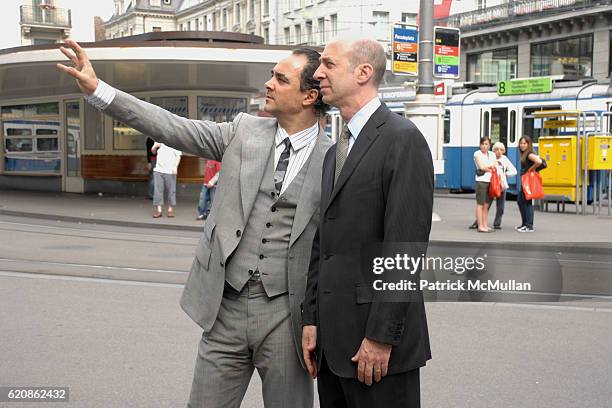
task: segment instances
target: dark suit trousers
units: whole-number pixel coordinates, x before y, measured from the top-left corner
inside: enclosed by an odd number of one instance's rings
[[[323,355],[321,367],[318,374],[317,382],[320,404],[320,408],[420,408],[420,381],[418,368],[404,373],[386,376],[379,382],[368,386],[354,378],[344,378],[336,376],[330,369]]]

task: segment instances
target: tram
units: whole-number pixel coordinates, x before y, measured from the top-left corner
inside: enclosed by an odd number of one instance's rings
[[[453,192],[471,191],[474,185],[475,167],[473,155],[478,148],[480,137],[485,136],[491,138],[492,144],[499,141],[506,145],[506,154],[516,167],[520,166],[518,148],[518,143],[521,136],[526,135],[532,138],[537,150],[539,137],[576,133],[576,129],[565,128],[553,129],[544,127],[544,120],[533,116],[534,112],[549,110],[591,112],[593,120],[585,130],[607,132],[611,130],[609,114],[603,113],[612,111],[612,89],[609,84],[590,80],[571,81],[553,80],[553,91],[548,93],[508,96],[498,96],[496,86],[453,88],[451,97],[447,100],[445,109],[443,143],[444,173],[436,175],[436,188],[449,190]],[[336,138],[342,128],[342,120],[337,110],[331,110],[329,128],[332,138]],[[391,111],[400,115],[404,115],[404,102],[385,102]],[[509,194],[516,194],[518,176],[509,177]]]

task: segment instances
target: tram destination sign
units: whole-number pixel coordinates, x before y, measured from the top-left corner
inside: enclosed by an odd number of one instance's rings
[[[400,74],[414,76],[418,76],[418,27],[416,26],[397,23],[393,26],[392,33],[392,72],[395,74]]]
[[[500,81],[497,85],[497,92],[499,96],[516,95],[542,93],[548,93],[552,92],[553,88],[552,78],[547,77],[538,78],[518,79],[507,81]]]
[[[455,79],[459,78],[460,56],[460,30],[456,28],[444,27],[434,27],[434,58],[433,75],[439,78],[451,78]]]

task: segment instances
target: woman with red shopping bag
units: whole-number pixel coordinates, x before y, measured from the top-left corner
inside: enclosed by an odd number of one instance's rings
[[[533,151],[533,143],[531,138],[527,136],[523,136],[519,141],[519,146],[521,165],[521,180],[523,180],[523,176],[527,175],[526,180],[534,178],[533,175],[540,177],[535,171],[542,163],[542,159]],[[517,199],[518,204],[521,216],[521,225],[514,228],[519,232],[534,232],[534,215],[532,191],[526,191],[529,193],[527,197],[522,182],[521,187]],[[530,182],[529,186],[533,185]]]

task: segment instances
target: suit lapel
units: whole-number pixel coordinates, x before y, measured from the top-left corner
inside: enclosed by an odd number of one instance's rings
[[[363,157],[379,134],[378,129],[385,121],[390,110],[383,104],[374,112],[363,128],[358,136],[356,141],[352,147],[346,161],[334,186],[329,200],[324,210],[328,208],[356,168]],[[335,170],[335,157],[334,155],[333,166]],[[333,184],[333,175],[332,182]]]
[[[266,121],[265,124],[258,128],[247,130],[248,134],[242,146],[241,153],[240,182],[243,219],[245,223],[249,216],[261,184],[262,180],[273,150],[277,126],[277,121]]]
[[[293,223],[290,240],[291,247],[301,234],[309,222],[317,207],[317,200],[312,200],[312,195],[320,190],[321,180],[317,170],[321,168],[324,154],[321,140],[327,137],[325,133],[321,128],[317,140],[309,159],[305,177],[300,192]]]

